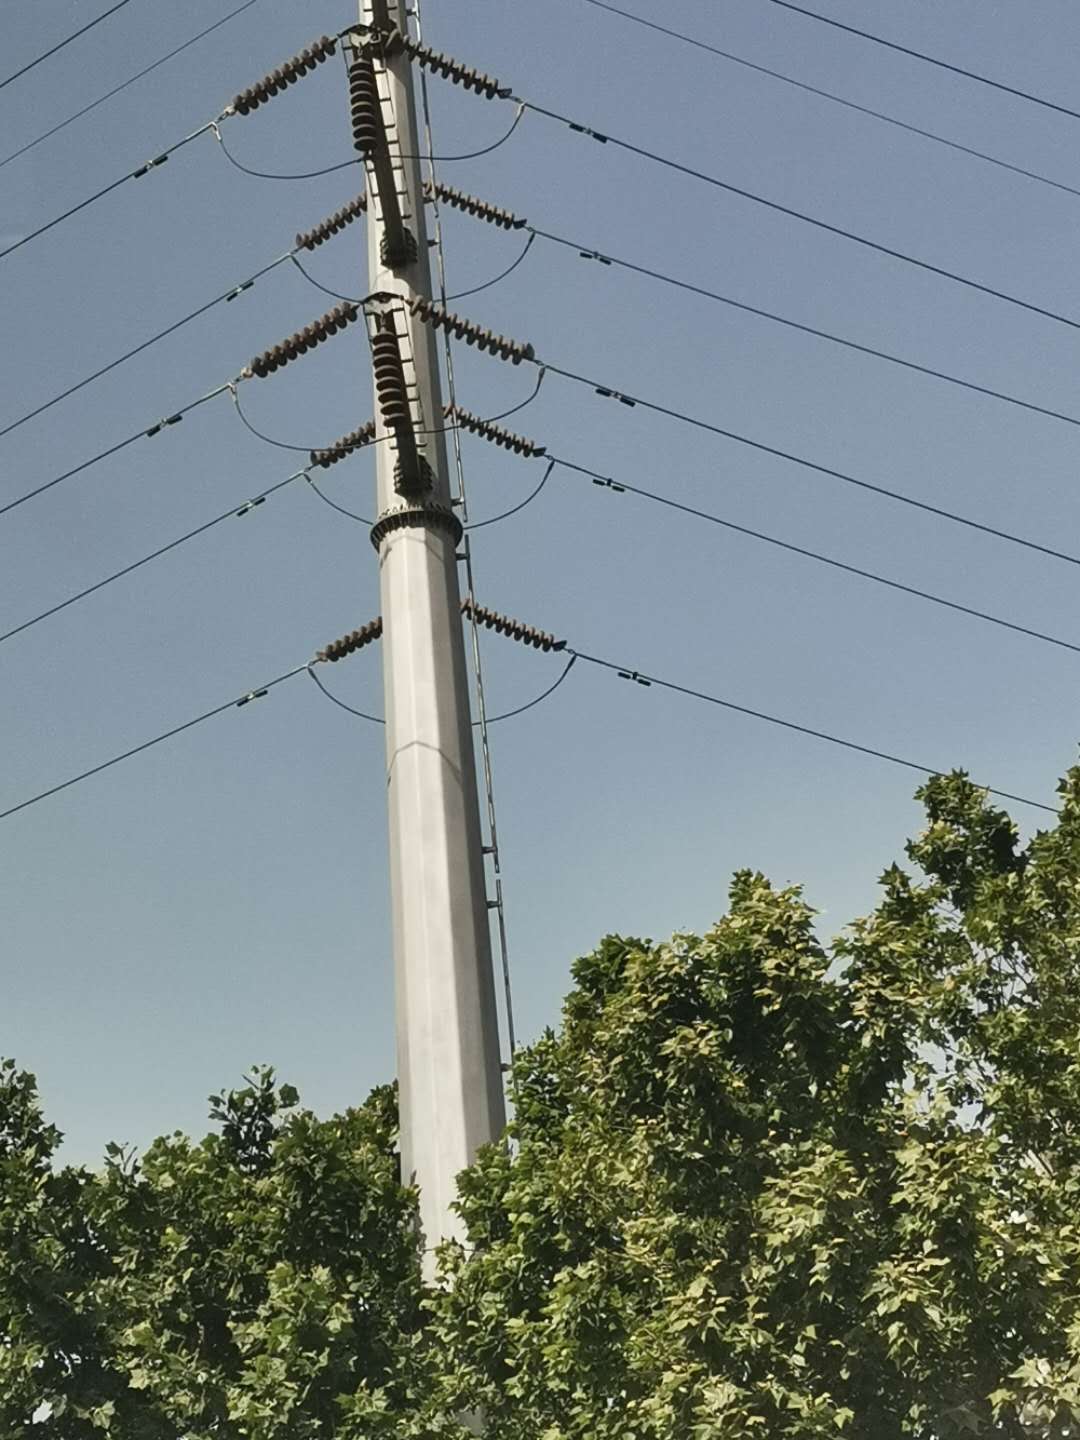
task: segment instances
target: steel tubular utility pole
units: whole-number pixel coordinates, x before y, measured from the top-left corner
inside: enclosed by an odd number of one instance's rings
[[[412,63],[407,53],[376,41],[365,47],[361,34],[351,81],[355,129],[357,86],[376,84],[379,109],[364,112],[378,131],[367,150],[369,291],[387,296],[374,323],[373,360],[376,376],[378,518],[372,532],[380,569],[387,751],[389,828],[403,1178],[419,1185],[421,1224],[428,1253],[442,1239],[461,1235],[460,1223],[452,1211],[457,1174],[473,1161],[478,1147],[500,1136],[505,1118],[485,876],[457,566],[461,528],[452,504],[444,433],[440,381],[434,333],[407,308],[413,297],[431,298],[431,273],[422,191]],[[361,24],[408,33],[405,0],[361,0]],[[393,362],[387,369],[379,345],[400,356],[395,393]]]

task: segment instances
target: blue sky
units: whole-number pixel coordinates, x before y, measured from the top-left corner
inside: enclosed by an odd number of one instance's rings
[[[317,1110],[346,1106],[394,1070],[382,734],[331,705],[303,678],[0,824],[4,930],[0,1050],[36,1072],[71,1159],[94,1161],[110,1138],[144,1144],[161,1131],[205,1128],[205,1096],[257,1061],[272,1061]],[[596,654],[1045,801],[1076,751],[1075,658],[560,473],[522,514],[476,534],[479,596]],[[920,822],[912,774],[582,666],[548,703],[492,731],[518,1028],[526,1039],[556,1020],[571,960],[611,930],[656,936],[703,927],[723,911],[730,871],[748,865],[805,887],[827,935],[873,903],[876,877]],[[1080,317],[1075,245],[1080,199],[995,169],[650,33],[576,0],[427,0],[428,40],[549,107],[1047,307]],[[457,308],[564,366],[1008,530],[1077,549],[1076,437],[1071,429],[537,243],[515,275]],[[288,669],[378,611],[375,559],[363,528],[296,487],[0,647],[4,731],[0,809]],[[973,380],[1075,413],[1078,334],[528,116],[511,142],[485,159],[443,167],[443,178],[570,238]],[[4,344],[0,427],[272,259],[358,190],[356,170],[292,184],[240,176],[205,135],[155,171],[0,262]],[[1069,568],[550,378],[514,427],[580,463],[1039,629],[1069,635],[1080,578]],[[291,473],[294,456],[259,443],[221,400],[5,516],[0,527],[0,631]],[[261,0],[236,21],[0,172],[0,229],[7,244],[217,114],[233,93],[355,14],[348,5]],[[1080,187],[1074,122],[754,0],[626,1],[628,8],[836,92]],[[0,502],[16,496],[208,390],[332,303],[288,266],[0,441]],[[1074,105],[1080,14],[1064,0],[1006,3],[820,0],[821,11]],[[5,155],[227,11],[223,0],[139,0],[0,93]],[[245,391],[252,419],[283,442],[323,445],[371,415],[370,376],[359,326]],[[232,149],[255,169],[312,170],[351,155],[343,69],[336,60],[226,132]],[[480,285],[511,262],[520,240],[455,215],[446,222],[450,289]],[[473,151],[502,134],[511,111],[433,81],[439,151]],[[523,499],[541,471],[471,439],[465,457],[474,519]],[[14,69],[96,13],[82,4],[43,0],[4,18],[5,70]],[[559,663],[491,636],[484,653],[491,707],[513,708],[554,680]],[[532,375],[467,350],[457,361],[461,404],[491,414],[527,395]],[[356,225],[311,257],[311,271],[333,289],[364,293],[364,236]],[[381,672],[373,649],[326,675],[344,700],[377,711]],[[373,460],[362,454],[327,474],[327,493],[370,514]]]

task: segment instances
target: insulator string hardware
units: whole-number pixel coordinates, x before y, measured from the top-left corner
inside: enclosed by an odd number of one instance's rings
[[[312,450],[310,454],[310,464],[326,469],[342,460],[359,449],[371,444],[375,440],[376,426],[373,419],[363,425],[343,436],[328,447]]]
[[[323,35],[311,45],[251,86],[237,94],[223,113],[223,116],[248,114],[327,60],[336,50],[338,41],[334,37]]]
[[[464,339],[470,346],[474,345],[483,351],[494,354],[518,366],[523,360],[535,361],[535,351],[532,345],[507,338],[464,318],[421,296],[416,296],[407,301],[411,312],[434,329],[444,328],[457,339]]]
[[[423,68],[488,99],[509,99],[513,93],[511,88],[502,86],[498,80],[443,53],[434,50],[395,29],[384,38],[383,47],[386,56],[405,51],[413,61]]]
[[[444,416],[458,426],[516,454],[527,457],[538,457],[546,454],[546,448],[503,427],[486,420],[463,408],[452,403],[444,406]]]
[[[384,127],[381,111],[381,105],[372,53],[368,46],[356,47],[348,72],[351,115],[354,147],[365,160],[372,159],[384,139]]]
[[[568,643],[564,640],[558,640],[552,635],[476,603],[473,598],[466,596],[461,603],[462,614],[489,629],[493,629],[498,633],[546,652],[564,650]]]
[[[512,211],[501,208],[457,188],[438,181],[424,180],[423,193],[429,203],[436,199],[468,214],[506,230],[522,229],[528,224],[526,219],[515,215]]]
[[[343,302],[285,340],[254,357],[242,373],[240,378],[265,377],[324,341],[357,320],[360,313],[360,307],[352,302]]]
[[[362,193],[321,222],[307,231],[298,233],[295,238],[295,249],[312,250],[337,234],[366,211],[368,207],[367,196]]]
[[[371,45],[354,42],[348,70],[351,120],[355,148],[363,159],[373,200],[377,201],[383,228],[380,246],[382,262],[393,270],[414,262],[419,257],[416,237],[404,222],[392,149],[391,139],[380,93],[376,61],[382,62]]]
[[[418,449],[411,402],[393,309],[376,318],[376,328],[371,337],[372,364],[378,408],[385,428],[393,436],[397,451],[394,481],[395,490],[402,495],[412,495],[430,488],[433,479],[430,467]]]
[[[383,633],[383,622],[380,616],[331,643],[317,652],[316,659],[321,662],[335,663],[353,654],[379,639]]]

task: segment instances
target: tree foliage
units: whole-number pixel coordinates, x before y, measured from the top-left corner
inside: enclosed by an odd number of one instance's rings
[[[321,1122],[265,1069],[240,1090],[211,1098],[217,1130],[198,1144],[179,1134],[157,1141],[139,1161],[114,1146],[101,1173],[53,1168],[56,1133],[42,1122],[31,1079],[9,1065],[0,1072],[0,1420],[2,1434],[251,1440],[464,1436],[463,1415],[482,1412],[489,1440],[798,1440],[847,1435],[864,1440],[945,1440],[968,1435],[1036,1440],[1080,1434],[1080,769],[1062,782],[1060,823],[1021,846],[1013,822],[959,773],[924,786],[927,827],[883,877],[880,904],[826,948],[802,895],[746,871],[734,877],[727,914],[708,932],[657,943],[612,936],[577,964],[560,1026],[520,1054],[513,1076],[514,1117],[507,1142],[488,1148],[460,1181],[469,1246],[445,1248],[439,1284],[422,1287],[413,1194],[397,1176],[393,1092],[378,1090],[363,1107]],[[43,1430],[28,1418],[44,1400],[53,1410]]]

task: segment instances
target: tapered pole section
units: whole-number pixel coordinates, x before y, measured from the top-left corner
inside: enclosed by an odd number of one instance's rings
[[[456,552],[460,529],[451,501],[445,435],[433,432],[444,424],[435,334],[406,308],[411,297],[431,298],[431,269],[423,203],[412,61],[394,48],[373,58],[384,128],[384,153],[367,156],[369,291],[401,297],[405,303],[383,302],[400,339],[423,485],[401,483],[412,462],[398,437],[388,436],[385,401],[376,394],[378,519],[371,535],[378,551],[382,608],[390,858],[403,1178],[419,1186],[421,1219],[430,1275],[433,1245],[463,1232],[452,1210],[458,1173],[473,1161],[478,1147],[500,1136],[505,1120],[494,982]],[[404,0],[361,0],[361,23],[407,28]],[[401,258],[401,229],[415,242]]]

